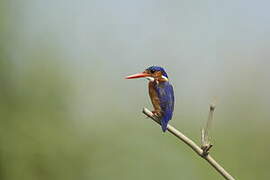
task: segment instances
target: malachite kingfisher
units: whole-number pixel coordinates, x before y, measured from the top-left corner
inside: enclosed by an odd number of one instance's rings
[[[164,68],[157,66],[152,66],[148,68],[147,68],[144,72],[132,75],[126,77],[126,79],[143,78],[145,78],[149,80],[148,86],[149,90],[149,95],[154,109],[153,114],[160,119],[162,130],[164,133],[167,129],[167,125],[170,119],[172,119],[174,108],[174,95],[173,86],[170,84],[168,76],[164,69]]]

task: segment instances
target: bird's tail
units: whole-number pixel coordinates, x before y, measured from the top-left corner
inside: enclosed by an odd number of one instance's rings
[[[166,132],[168,123],[170,119],[169,117],[164,116],[161,120],[161,125],[163,133],[164,132]]]

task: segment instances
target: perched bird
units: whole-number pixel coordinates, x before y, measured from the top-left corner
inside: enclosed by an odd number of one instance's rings
[[[166,131],[168,122],[172,119],[173,112],[174,108],[174,94],[173,87],[170,83],[167,74],[163,68],[158,66],[152,66],[148,68],[144,71],[144,72],[132,75],[126,77],[126,79],[143,78],[143,77],[149,80],[148,89],[149,87],[149,95],[154,108],[153,114],[159,118],[161,123],[162,131],[164,132]]]

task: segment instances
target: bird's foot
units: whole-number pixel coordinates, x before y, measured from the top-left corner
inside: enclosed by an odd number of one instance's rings
[[[159,118],[161,117],[161,114],[157,111],[153,110],[155,111],[150,111],[152,112],[154,117]]]

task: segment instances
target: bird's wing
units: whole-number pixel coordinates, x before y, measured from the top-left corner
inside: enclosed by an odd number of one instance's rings
[[[156,86],[157,91],[160,102],[160,106],[162,111],[162,116],[161,121],[162,129],[164,132],[166,131],[168,122],[172,119],[173,112],[174,108],[174,95],[173,86],[168,82],[163,82],[165,83],[161,83]]]

